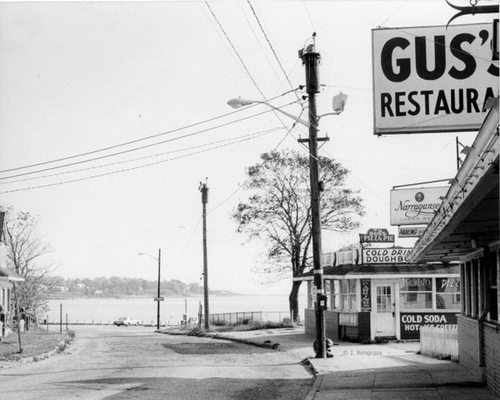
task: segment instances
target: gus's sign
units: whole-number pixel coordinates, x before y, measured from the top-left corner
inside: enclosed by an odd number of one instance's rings
[[[386,134],[436,132],[478,130],[487,112],[485,105],[488,99],[498,95],[498,82],[499,74],[498,61],[493,61],[491,46],[493,34],[493,24],[471,24],[466,25],[402,28],[372,30],[374,107],[374,133],[378,135]]]

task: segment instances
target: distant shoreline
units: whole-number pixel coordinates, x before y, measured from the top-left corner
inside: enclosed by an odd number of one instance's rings
[[[139,299],[146,298],[154,298],[157,296],[154,294],[126,295],[106,295],[102,294],[94,295],[84,294],[62,293],[52,293],[47,296],[48,300],[56,300],[79,299],[103,299],[108,298],[112,299],[135,298]],[[213,291],[215,292],[210,292],[210,296],[215,296],[219,297],[228,296],[248,296],[249,294],[236,293],[232,292],[220,291]],[[193,294],[181,295],[174,295],[162,294],[162,297],[169,298],[191,298],[195,297],[202,296],[202,294],[197,295]]]

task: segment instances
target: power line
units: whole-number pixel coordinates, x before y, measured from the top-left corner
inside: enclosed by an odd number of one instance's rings
[[[294,87],[293,86],[289,78],[287,73],[284,68],[272,44],[271,43],[269,38],[263,27],[259,18],[252,4],[249,0],[247,0],[247,2],[252,11],[253,14],[259,26],[261,31],[265,38],[278,64],[285,77],[289,84],[292,89]],[[297,97],[299,96],[296,93]]]
[[[223,114],[203,120],[177,128],[167,131],[141,138],[134,139],[129,141],[120,143],[102,148],[97,149],[86,152],[42,162],[1,170],[0,173],[12,172],[13,171],[30,168],[68,160],[89,155],[114,149],[120,147],[132,144],[177,132],[220,119],[243,111],[243,109],[239,109],[228,113]],[[298,89],[294,89],[283,93],[272,98],[265,100],[267,102],[272,101],[278,98],[286,95]],[[256,106],[251,104],[248,108]]]
[[[259,113],[244,117],[208,128],[189,133],[184,135],[145,145],[113,153],[91,158],[46,168],[28,172],[16,174],[0,178],[2,180],[14,178],[22,176],[32,175],[33,174],[63,168],[69,166],[77,165],[106,158],[129,153],[135,151],[144,149],[179,140],[229,125],[271,112],[272,110],[267,110]],[[296,103],[295,101],[285,105],[286,106]]]
[[[104,164],[73,170],[65,171],[48,175],[44,175],[4,182],[0,182],[0,184],[9,184],[57,176],[65,175],[73,173],[119,165],[155,157],[192,150],[222,143],[231,142],[238,143],[239,139],[250,138],[256,138],[272,132],[274,131],[284,129],[281,127],[277,127],[262,131],[255,132],[237,137],[232,137],[230,138],[203,144],[195,146],[191,146],[183,148],[160,153],[145,156],[141,157]]]
[[[208,213],[211,213],[215,211],[219,208],[235,195],[244,185],[244,183],[240,183],[234,191],[221,202],[215,206],[215,207],[208,211]],[[297,122],[294,122],[294,123],[287,131],[283,137],[271,151],[272,152],[276,151],[278,148],[284,141],[292,132],[295,127],[297,126]],[[304,108],[302,108],[302,110],[300,114],[299,113],[299,118],[301,117],[304,110]]]
[[[23,188],[4,191],[0,193],[1,194],[12,193],[21,191],[32,190],[42,188],[57,186],[64,184],[77,182],[84,181],[92,179],[116,174],[140,169],[165,163],[166,162],[172,161],[189,157],[209,151],[225,147],[230,145],[247,141],[254,139],[256,137],[250,137],[232,143],[228,143],[224,144],[208,149],[198,151],[172,158],[150,163],[128,168],[114,171],[110,171],[105,173],[83,177],[73,179],[49,184],[35,186]]]
[[[214,19],[224,35],[226,39],[235,53],[238,59],[245,70],[250,79],[261,95],[263,99],[265,96],[250,72],[242,58],[234,45],[226,32],[223,27],[219,20],[215,14],[208,1],[204,1],[211,14]]]

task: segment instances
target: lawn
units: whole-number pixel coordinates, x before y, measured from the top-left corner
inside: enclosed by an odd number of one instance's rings
[[[22,333],[21,336],[21,341],[23,352],[19,353],[18,335],[16,331],[0,341],[0,362],[2,361],[17,360],[26,357],[35,357],[49,352],[58,347],[62,349],[66,346],[65,345],[71,336],[64,332],[62,334],[54,332],[48,332],[44,329],[35,327],[30,327],[30,330]]]

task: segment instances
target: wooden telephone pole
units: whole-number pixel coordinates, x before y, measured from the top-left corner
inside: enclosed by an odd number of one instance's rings
[[[321,255],[322,251],[321,244],[320,196],[320,186],[318,168],[318,141],[327,140],[324,138],[318,138],[318,121],[316,105],[316,94],[320,92],[320,87],[318,73],[318,67],[320,59],[320,55],[315,48],[315,32],[313,35],[313,43],[309,45],[304,49],[299,51],[299,56],[302,60],[305,66],[306,80],[306,91],[308,95],[309,119],[309,138],[302,141],[308,142],[309,148],[309,156],[311,195],[311,212],[313,261],[314,283],[316,291],[315,317],[316,321],[316,341],[315,349],[317,358],[324,358],[327,356],[326,351],[326,343],[325,320],[324,311],[326,307],[326,299],[323,293],[323,271],[321,263]]]
[[[202,195],[203,231],[203,264],[204,304],[204,326],[205,330],[209,330],[209,304],[208,281],[208,270],[207,247],[207,235],[206,212],[206,205],[208,201],[208,188],[206,183],[201,183],[199,189]]]

